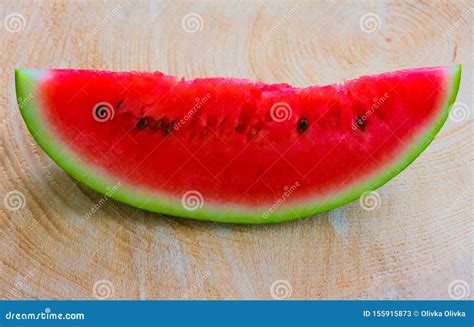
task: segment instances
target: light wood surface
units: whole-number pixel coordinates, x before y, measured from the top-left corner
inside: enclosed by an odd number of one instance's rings
[[[137,2],[63,1],[7,1],[0,2],[1,31],[0,76],[1,153],[0,260],[0,298],[90,299],[99,298],[128,299],[270,299],[274,296],[295,299],[447,299],[455,297],[472,298],[473,279],[472,142],[473,74],[473,1],[366,2],[344,1],[201,1]],[[14,68],[77,68],[160,71],[188,78],[207,76],[243,77],[268,82],[286,82],[299,86],[337,82],[360,75],[420,66],[448,65],[462,62],[463,72],[456,115],[451,117],[428,149],[403,173],[377,191],[380,199],[375,210],[365,210],[357,201],[330,212],[294,222],[262,226],[242,226],[199,222],[146,212],[111,200],[103,201],[99,211],[87,220],[86,213],[102,199],[101,195],[76,182],[50,160],[33,140],[21,119],[15,99]]]

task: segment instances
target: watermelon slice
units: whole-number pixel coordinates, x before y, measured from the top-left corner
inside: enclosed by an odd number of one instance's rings
[[[198,219],[238,223],[263,223],[283,221],[311,215],[337,207],[358,198],[363,192],[378,188],[403,170],[427,147],[444,123],[457,94],[461,71],[459,66],[414,69],[363,77],[340,84],[299,88],[284,84],[267,84],[246,80],[226,78],[204,78],[187,81],[160,73],[75,70],[16,70],[16,83],[18,102],[26,125],[37,142],[53,160],[74,178],[109,197],[151,211]]]

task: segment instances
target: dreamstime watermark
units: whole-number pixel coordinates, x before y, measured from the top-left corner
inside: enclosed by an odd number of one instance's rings
[[[298,188],[300,185],[299,181],[296,181],[293,185],[284,187],[284,191],[282,195],[273,203],[271,207],[266,210],[262,215],[262,219],[266,219],[278,209]]]
[[[350,298],[353,299],[363,300],[372,299],[388,299],[392,300],[396,299],[396,294],[392,294],[389,290],[392,289],[393,284],[393,278],[389,277],[391,276],[399,271],[399,266],[397,261],[392,258],[389,258],[386,263],[386,266],[384,271],[375,272],[369,275],[370,282],[366,289],[361,292],[361,288],[357,288],[354,293],[351,294]]]
[[[269,32],[265,33],[263,40],[264,42],[268,41],[271,37],[273,33],[275,33],[293,16],[299,7],[299,3],[296,3],[293,7],[274,24]]]
[[[286,299],[291,297],[292,293],[292,287],[288,280],[277,280],[272,283],[270,290],[270,292],[273,298],[277,300],[281,300]]]
[[[33,95],[32,93],[28,93],[28,95],[26,97],[22,98],[23,97],[18,97],[18,105],[20,109],[22,109],[33,99]]]
[[[45,308],[43,312],[21,312],[23,313],[9,311],[5,315],[5,320],[85,320],[85,313],[53,313],[50,308]]]
[[[202,30],[203,28],[204,22],[202,16],[197,13],[189,13],[185,15],[184,15],[181,21],[181,24],[184,31],[188,33],[194,33]]]
[[[17,190],[15,190],[8,192],[4,197],[4,205],[8,210],[12,211],[16,211],[25,207],[26,201],[25,197],[23,193]]]
[[[198,278],[198,279],[188,291],[184,293],[183,298],[185,299],[189,299],[190,296],[195,293],[200,289],[202,289],[204,284],[208,279],[210,276],[211,275],[209,271],[206,271],[205,274],[204,274]]]
[[[361,208],[368,211],[372,211],[378,209],[381,205],[382,201],[380,195],[375,191],[368,191],[363,193],[359,199],[359,201]]]
[[[373,294],[379,292],[375,292],[382,286],[386,283],[386,278],[387,278],[386,274],[382,273],[377,273],[371,277],[371,282],[368,288],[366,289],[361,293],[357,294],[357,300],[367,300],[371,298],[372,298]]]
[[[28,103],[30,103],[33,98],[33,94],[32,93],[28,93],[28,94],[26,97],[22,98],[23,97],[18,97],[17,100],[18,106],[20,110],[24,109]],[[5,123],[5,124],[11,121],[13,117],[14,117],[19,113],[16,110],[12,112],[7,112],[4,119],[3,118],[3,123]]]
[[[104,300],[112,298],[115,293],[115,289],[113,285],[110,281],[106,280],[99,280],[94,283],[93,288],[93,296],[100,300]]]
[[[202,195],[199,191],[195,190],[191,190],[184,193],[181,199],[181,202],[184,209],[188,211],[194,211],[203,207],[204,203],[204,199]]]
[[[469,107],[464,103],[460,102],[456,102],[451,105],[451,107],[449,113],[449,118],[453,121],[455,122],[459,122],[470,119],[470,112]]]
[[[276,102],[278,103],[274,103],[270,109],[270,116],[273,121],[278,122],[283,122],[288,120],[291,119],[292,115],[292,109],[290,105],[288,103],[284,102]]]
[[[24,285],[33,277],[35,273],[31,270],[27,272],[28,273],[17,280],[14,285],[15,287],[8,292],[6,293],[5,297],[9,299],[13,299],[14,297],[14,290],[22,290]]]
[[[381,26],[381,22],[380,18],[377,14],[373,13],[367,13],[360,17],[359,24],[359,26],[362,32],[367,33],[372,33],[378,30]]]
[[[358,116],[359,123],[364,123],[375,111],[381,107],[384,102],[389,99],[389,94],[385,93],[382,97],[373,99],[373,103],[370,108],[366,112],[366,113],[359,117]],[[352,127],[353,131],[358,129],[357,122],[353,121],[352,123]]]
[[[379,293],[384,293],[379,289],[382,287],[386,284],[387,278],[387,274],[385,273],[377,273],[373,275],[372,274],[371,282],[368,288],[363,291],[362,293],[358,293],[356,297],[356,299],[361,300],[365,300],[370,299],[374,296],[372,295]]]
[[[119,182],[113,186],[108,188],[108,190],[103,197],[101,197],[99,201],[85,214],[85,218],[88,219],[98,211],[109,199],[122,185],[121,182]]]
[[[115,110],[114,108],[110,103],[106,102],[99,102],[93,107],[92,114],[94,119],[99,122],[105,122],[113,119],[114,118]]]
[[[474,10],[474,8],[470,7],[472,8],[464,8],[459,18],[452,23],[446,32],[441,35],[441,39],[445,41],[462,25],[462,21],[463,19],[467,19],[469,20]]]
[[[101,31],[105,24],[106,24],[116,16],[121,9],[121,4],[119,4],[114,8],[112,9],[110,13],[107,14],[105,18],[100,21],[99,22],[99,23],[95,25],[94,29],[86,36],[86,41],[98,34]]]
[[[449,284],[448,288],[448,292],[450,297],[455,300],[459,300],[468,298],[470,294],[470,289],[469,285],[466,281],[462,280],[454,280]]]
[[[8,32],[12,33],[16,33],[24,30],[26,25],[26,22],[24,16],[18,13],[11,13],[4,18],[4,27]]]
[[[178,130],[190,120],[191,120],[194,115],[195,114],[208,102],[211,97],[211,93],[207,93],[204,97],[200,98],[195,98],[195,103],[191,108],[179,121],[174,124],[174,130]]]

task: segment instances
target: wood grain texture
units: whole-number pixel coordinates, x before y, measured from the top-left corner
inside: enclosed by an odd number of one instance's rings
[[[161,2],[37,1],[8,1],[0,3],[1,31],[0,77],[1,153],[2,162],[0,193],[4,202],[0,207],[0,298],[84,299],[106,297],[117,299],[272,299],[271,287],[276,280],[286,280],[291,286],[290,299],[450,299],[449,284],[459,279],[473,289],[472,124],[468,110],[473,108],[473,1],[366,2],[320,1],[171,1]],[[379,190],[380,206],[372,211],[364,210],[357,201],[330,212],[294,222],[263,226],[242,226],[199,222],[150,213],[107,199],[76,182],[50,160],[33,140],[21,119],[15,99],[14,68],[80,68],[161,71],[188,78],[207,76],[243,77],[268,82],[286,82],[299,86],[337,82],[360,75],[420,66],[445,65],[462,62],[463,73],[458,101],[467,107],[458,106],[457,117],[451,117],[428,149],[404,172]],[[190,32],[194,27],[190,22],[186,32],[181,23],[188,13],[199,14],[197,31]],[[101,208],[87,220],[86,213],[99,202]],[[13,191],[20,192],[20,207],[15,210]],[[361,25],[361,17],[373,12],[372,21]]]

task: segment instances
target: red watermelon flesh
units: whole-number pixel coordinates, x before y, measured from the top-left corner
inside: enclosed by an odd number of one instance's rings
[[[406,167],[429,143],[441,127],[456,96],[460,77],[460,66],[417,69],[367,76],[340,84],[299,88],[284,84],[266,84],[247,80],[227,78],[204,78],[187,81],[160,73],[75,70],[17,70],[16,81],[20,107],[26,123],[36,140],[53,159],[70,174],[91,187],[116,199],[148,210],[194,218],[230,222],[254,223],[288,220],[327,210],[357,198],[364,192],[379,187]],[[33,101],[21,103],[29,95],[33,95]],[[198,201],[190,207],[187,200]],[[195,199],[185,199],[190,193]]]

